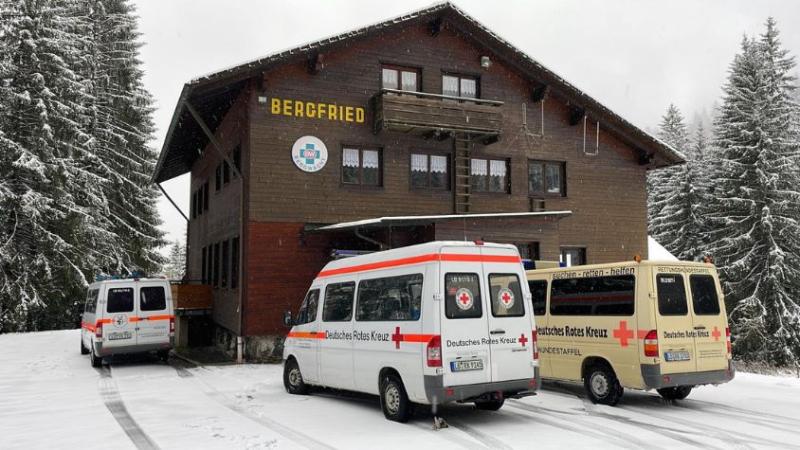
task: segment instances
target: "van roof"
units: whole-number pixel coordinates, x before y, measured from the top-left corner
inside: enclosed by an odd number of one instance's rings
[[[140,282],[162,282],[169,283],[169,280],[164,278],[112,278],[108,279],[96,281],[90,284],[90,286],[95,286],[103,284],[126,284]]]
[[[465,241],[435,241],[425,243],[362,255],[336,260],[327,263],[321,272],[328,271],[389,260],[393,260],[431,254],[440,253],[443,247],[483,248],[508,250],[512,250],[517,254],[517,248],[513,245],[509,244],[489,243],[476,244],[475,242]]]
[[[535,269],[526,271],[527,274],[534,274],[555,273],[569,271],[580,271],[596,269],[618,268],[627,267],[663,265],[676,266],[682,266],[715,267],[711,264],[702,262],[684,261],[650,260],[644,260],[638,263],[635,261],[626,261],[614,263],[597,264],[566,267],[553,268]]]

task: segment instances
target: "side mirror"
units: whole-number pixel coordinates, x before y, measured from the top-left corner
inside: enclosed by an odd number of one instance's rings
[[[285,326],[290,327],[293,325],[292,312],[287,310],[284,314],[283,318],[283,322]]]

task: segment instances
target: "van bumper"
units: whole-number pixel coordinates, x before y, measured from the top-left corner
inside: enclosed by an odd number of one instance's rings
[[[646,389],[657,389],[678,386],[692,386],[712,384],[721,384],[731,381],[735,375],[735,370],[731,361],[729,359],[728,364],[728,369],[724,370],[697,372],[679,373],[661,374],[660,365],[656,364],[655,365],[641,364],[641,371]]]
[[[534,378],[454,386],[443,386],[443,376],[425,376],[424,380],[426,397],[431,404],[442,404],[455,401],[462,402],[480,399],[497,398],[499,394],[502,398],[517,398],[534,395],[540,384],[539,368],[535,366]]]
[[[168,350],[172,349],[174,346],[174,337],[170,337],[168,342],[153,344],[130,345],[124,346],[104,347],[102,342],[94,342],[96,356],[104,357],[114,355],[129,354]]]

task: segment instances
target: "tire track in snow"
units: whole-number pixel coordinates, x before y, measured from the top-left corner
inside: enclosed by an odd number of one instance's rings
[[[113,379],[110,366],[104,366],[96,369],[100,376],[98,383],[98,390],[105,405],[120,426],[135,446],[139,449],[157,449],[159,448],[145,432],[140,427],[130,414],[127,409],[121,397],[116,381]]]
[[[471,426],[466,424],[459,420],[447,418],[446,420],[450,427],[453,427],[457,430],[461,431],[475,439],[488,448],[493,449],[513,450],[514,448],[497,439]]]
[[[293,429],[260,414],[252,412],[243,407],[215,388],[208,383],[182,367],[172,366],[182,378],[190,378],[205,387],[203,390],[204,394],[230,410],[251,420],[279,434],[292,441],[309,449],[316,450],[336,450],[335,448],[304,433]],[[206,369],[200,365],[200,369]]]

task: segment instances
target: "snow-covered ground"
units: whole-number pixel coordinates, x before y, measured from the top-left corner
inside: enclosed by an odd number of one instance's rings
[[[619,407],[594,406],[583,397],[580,387],[548,383],[537,397],[508,402],[498,413],[478,411],[467,405],[447,406],[441,412],[451,427],[433,432],[430,413],[418,414],[408,425],[385,421],[375,398],[319,392],[310,396],[292,396],[283,391],[280,365],[217,366],[188,368],[177,360],[168,365],[144,358],[115,363],[100,370],[91,368],[87,357],[79,355],[79,330],[0,336],[0,448],[82,448],[98,446],[105,448],[413,448],[417,450],[432,448],[673,448],[677,447],[728,448],[800,448],[800,379],[742,374],[725,386],[697,388],[686,401],[670,404],[662,402],[656,394],[627,391]]]

